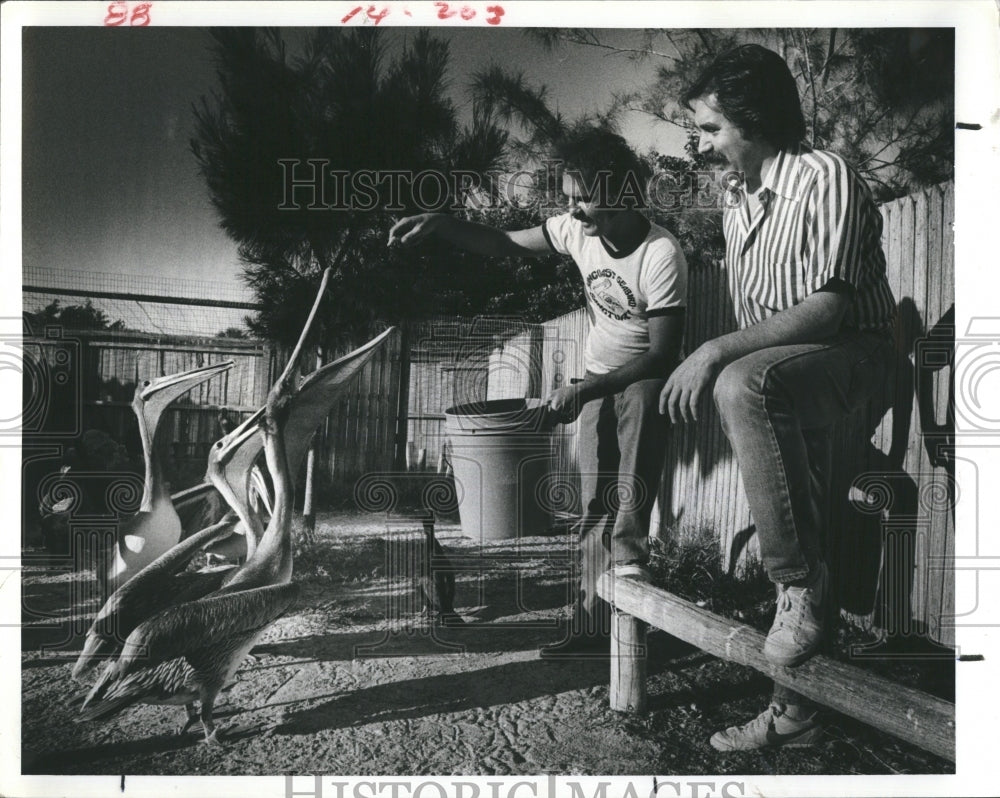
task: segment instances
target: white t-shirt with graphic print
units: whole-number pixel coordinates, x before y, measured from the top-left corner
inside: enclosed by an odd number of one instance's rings
[[[556,252],[571,256],[581,271],[588,300],[587,306],[591,324],[585,350],[585,367],[590,373],[603,374],[615,370],[649,349],[648,319],[652,316],[667,315],[686,307],[687,281],[687,265],[679,244],[670,232],[652,223],[642,243],[633,252],[616,258],[601,237],[584,235],[582,223],[566,213],[548,219],[542,226],[545,237]]]

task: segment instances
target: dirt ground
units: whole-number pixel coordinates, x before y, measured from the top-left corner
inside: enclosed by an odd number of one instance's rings
[[[746,721],[766,706],[770,683],[749,669],[714,659],[659,632],[649,635],[649,712],[641,717],[613,712],[608,707],[609,666],[605,660],[540,661],[537,648],[560,637],[568,608],[567,569],[572,559],[572,541],[566,536],[532,538],[482,545],[463,536],[457,524],[438,525],[438,536],[459,569],[456,607],[467,623],[459,628],[435,628],[422,617],[411,574],[422,538],[419,523],[407,518],[329,514],[318,518],[316,542],[299,556],[294,579],[302,585],[301,598],[289,613],[272,626],[237,673],[236,684],[221,698],[218,716],[228,732],[224,748],[205,747],[199,734],[177,735],[185,716],[181,707],[138,706],[102,723],[78,723],[68,701],[75,690],[69,672],[96,601],[84,598],[93,584],[88,575],[27,566],[23,572],[24,624],[22,639],[22,767],[25,774],[304,774],[385,775],[870,774],[954,772],[951,764],[837,715],[829,717],[826,738],[816,748],[719,755],[707,743],[714,730]]]

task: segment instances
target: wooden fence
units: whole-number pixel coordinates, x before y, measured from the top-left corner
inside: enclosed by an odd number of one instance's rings
[[[948,411],[950,368],[943,367],[953,344],[954,261],[953,254],[954,185],[948,183],[881,206],[888,277],[898,302],[896,375],[885,401],[848,419],[835,434],[835,475],[828,516],[833,534],[826,544],[839,576],[842,607],[862,622],[900,634],[920,634],[945,645],[953,645],[953,630],[947,622],[954,611],[953,573],[942,559],[954,555],[954,465],[930,463],[932,437],[922,434],[922,425],[945,424]],[[758,552],[737,464],[714,411],[706,419],[672,429],[651,534],[683,535],[712,530],[732,565]],[[689,352],[708,339],[736,328],[726,270],[722,267],[691,272],[685,348]],[[587,322],[584,309],[544,324],[543,388],[547,390],[583,373],[582,352]],[[567,476],[576,472],[575,430],[571,427],[557,445],[558,466]]]
[[[38,364],[41,373],[52,375],[51,386],[44,383],[40,390],[49,396],[44,417],[25,427],[25,437],[32,440],[52,440],[72,448],[79,445],[81,435],[88,430],[99,430],[126,449],[134,466],[141,463],[141,444],[131,404],[137,381],[231,359],[236,362],[232,369],[194,388],[169,408],[161,423],[169,461],[168,478],[175,489],[187,487],[203,477],[208,448],[221,436],[220,413],[225,412],[234,424],[261,404],[270,384],[272,349],[262,342],[237,339],[176,337],[102,331],[66,330],[57,335],[26,336],[24,342],[26,361]],[[26,393],[26,408],[33,401]],[[37,391],[26,384],[26,390]]]
[[[349,489],[359,477],[367,473],[391,471],[395,466],[396,454],[405,439],[405,416],[401,416],[401,402],[405,402],[404,381],[406,377],[407,359],[405,355],[403,332],[398,328],[346,388],[328,417],[324,427],[317,434],[319,462],[323,464],[324,477],[334,489]]]

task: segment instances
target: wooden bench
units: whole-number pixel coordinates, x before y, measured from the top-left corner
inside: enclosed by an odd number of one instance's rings
[[[610,703],[613,710],[641,713],[646,710],[646,624],[654,626],[717,657],[753,668],[815,701],[954,762],[955,758],[955,704],[891,681],[873,673],[818,655],[794,669],[770,664],[762,653],[765,635],[755,629],[714,614],[653,585],[630,579],[616,579],[605,573],[598,585],[598,594],[612,605]]]

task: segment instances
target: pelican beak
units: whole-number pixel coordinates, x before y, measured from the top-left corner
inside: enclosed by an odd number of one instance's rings
[[[139,398],[144,402],[150,401],[154,396],[165,405],[180,397],[183,393],[217,375],[229,370],[236,362],[232,360],[209,365],[178,373],[156,378],[146,381],[139,386]]]
[[[145,477],[143,498],[140,507],[140,512],[150,512],[154,499],[154,495],[163,486],[154,477],[155,456],[154,444],[161,417],[171,403],[195,386],[233,367],[234,361],[230,360],[179,373],[147,380],[137,386],[133,402],[133,409],[138,419],[145,464]]]
[[[264,408],[260,408],[225,436],[217,441],[213,446],[210,452],[210,460],[220,464],[224,464],[249,441],[258,435],[261,422],[264,415]]]
[[[215,443],[209,452],[206,473],[206,478],[220,493],[248,530],[256,530],[249,507],[249,490],[250,474],[253,464],[263,447],[260,425],[265,414],[262,407],[222,438]]]

